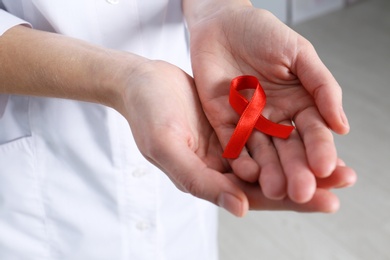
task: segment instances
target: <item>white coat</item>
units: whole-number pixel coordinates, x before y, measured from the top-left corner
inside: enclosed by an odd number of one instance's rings
[[[78,260],[177,259],[212,260],[217,258],[216,208],[209,203],[178,191],[165,175],[143,158],[136,147],[127,122],[120,114],[109,108],[95,104],[61,99],[8,95],[0,95],[0,260]],[[0,6],[0,35],[14,25],[26,23],[36,29],[56,32],[110,48],[133,52],[151,59],[162,59],[177,65],[189,72],[189,58],[180,0],[2,0]]]

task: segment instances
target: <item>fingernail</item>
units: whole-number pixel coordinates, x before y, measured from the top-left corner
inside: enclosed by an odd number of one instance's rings
[[[242,217],[243,215],[243,203],[235,196],[231,194],[227,193],[223,193],[219,195],[218,201],[218,205],[234,215],[238,217]]]
[[[341,119],[345,127],[347,127],[349,130],[350,125],[349,127],[349,123],[346,115],[342,107],[340,110],[340,113]]]

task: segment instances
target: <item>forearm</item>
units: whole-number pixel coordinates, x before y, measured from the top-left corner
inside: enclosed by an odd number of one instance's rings
[[[35,30],[21,26],[17,26],[10,29],[0,37],[0,93],[17,94],[64,98],[100,103],[112,106],[121,94],[121,85],[117,82],[124,82],[124,77],[129,77],[131,70],[145,60],[138,56],[109,50],[78,40],[60,35]]]
[[[207,19],[211,17],[224,7],[224,8],[237,5],[237,7],[241,6],[245,7],[252,6],[251,1],[247,0],[183,0],[183,12],[189,27],[190,28],[195,24],[199,22],[204,19]]]

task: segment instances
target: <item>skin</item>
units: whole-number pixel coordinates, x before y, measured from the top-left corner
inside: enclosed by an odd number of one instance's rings
[[[356,175],[352,169],[347,167],[331,153],[332,165],[323,172],[314,174],[305,160],[305,146],[310,135],[302,135],[302,125],[287,143],[257,134],[252,136],[250,142],[252,158],[247,151],[236,161],[227,161],[221,157],[222,151],[234,126],[237,116],[225,106],[226,86],[220,82],[226,82],[236,71],[229,65],[227,75],[217,68],[224,65],[220,50],[221,45],[213,45],[215,64],[208,55],[202,57],[203,50],[193,51],[202,44],[201,36],[195,37],[207,24],[202,16],[197,16],[197,11],[206,10],[203,1],[195,1],[189,6],[185,3],[184,7],[192,7],[193,12],[186,11],[191,33],[191,43],[195,80],[176,66],[162,61],[152,61],[134,54],[108,49],[61,35],[39,31],[22,26],[16,26],[8,30],[0,39],[0,93],[17,94],[64,98],[98,103],[114,108],[127,119],[138,147],[144,156],[163,171],[179,189],[223,207],[236,216],[243,216],[249,209],[262,210],[291,210],[303,212],[333,212],[338,209],[339,200],[329,189],[350,186],[356,181]],[[293,79],[291,84],[280,84],[274,75],[274,81],[266,85],[268,93],[274,92],[275,98],[270,98],[270,104],[275,103],[274,108],[267,108],[269,119],[281,122],[299,111],[293,105],[280,112],[279,98],[288,101],[288,95],[296,92],[306,106],[316,110],[317,104],[298,79]],[[289,167],[293,167],[289,175],[285,170],[267,171],[260,168]],[[310,137],[321,145],[323,137],[318,133]],[[216,114],[225,111],[222,122],[216,121]],[[327,94],[317,94],[333,101],[330,89]],[[298,148],[299,153],[295,156],[290,150]],[[291,85],[291,90],[279,89],[286,85]],[[277,188],[268,188],[269,182]],[[217,75],[215,82],[210,75]],[[220,125],[227,125],[226,130]],[[202,66],[211,70],[207,72]],[[287,151],[281,156],[282,150]]]
[[[288,139],[284,140],[269,137],[255,130],[238,159],[229,162],[232,169],[241,179],[250,182],[258,182],[267,198],[274,199],[282,199],[287,196],[296,203],[305,203],[311,200],[316,192],[316,180],[329,177],[336,171],[338,158],[331,130],[345,135],[350,129],[342,107],[342,95],[340,86],[319,58],[313,47],[308,41],[288,27],[267,11],[255,8],[247,1],[232,0],[226,1],[202,1],[202,5],[196,1],[186,0],[184,6],[190,33],[191,55],[195,81],[204,110],[223,147],[227,144],[238,120],[238,114],[224,112],[232,110],[228,101],[230,79],[240,75],[255,75],[260,81],[267,96],[267,104],[262,114],[274,122],[285,124],[295,123],[296,129]]]

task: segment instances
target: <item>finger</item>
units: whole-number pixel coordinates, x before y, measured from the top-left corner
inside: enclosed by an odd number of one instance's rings
[[[248,145],[247,146],[252,156],[259,165],[260,169],[259,183],[261,187],[265,197],[272,199],[283,199],[286,195],[286,190],[287,182],[276,150],[271,138],[268,137],[261,133],[256,131],[252,135],[248,141]]]
[[[222,207],[236,216],[243,216],[248,210],[248,202],[245,194],[234,184],[221,173],[209,168],[186,144],[177,142],[177,137],[170,138],[168,133],[165,139],[155,143],[153,150],[148,158],[153,163],[168,175],[168,176],[179,189],[200,198],[204,199]]]
[[[337,166],[346,166],[346,163],[340,158],[338,158],[337,161]]]
[[[315,107],[310,107],[300,112],[295,118],[295,124],[300,135],[303,140],[305,147],[307,157],[310,167],[316,176],[320,178],[328,177],[335,169],[337,161],[337,153],[333,136],[331,132],[319,114]]]
[[[342,92],[339,85],[333,76],[320,59],[317,54],[313,46],[308,41],[304,40],[296,58],[294,66],[294,71],[303,85],[313,97],[318,108],[322,116],[333,131],[340,134],[345,134],[349,132],[349,126],[348,121],[342,106]]]
[[[274,203],[266,206],[273,210],[287,210],[299,212],[313,212],[332,213],[336,212],[340,207],[340,203],[338,197],[334,194],[327,190],[323,189],[316,189],[311,200],[303,204],[297,203],[287,198],[282,200],[280,204]],[[261,207],[261,204],[256,207]]]
[[[260,171],[258,163],[252,158],[248,151],[246,147],[244,147],[241,152],[238,158],[234,159],[230,159],[228,160],[233,172],[243,180],[249,182],[255,182],[258,180]],[[225,126],[227,127],[222,127],[215,129],[222,146],[222,147],[226,147],[227,144],[233,134],[235,126]]]
[[[352,168],[346,167],[347,166],[338,165],[335,170],[329,177],[325,178],[321,178],[317,179],[317,187],[324,189],[343,188],[349,187],[353,186],[356,182],[357,180],[357,176],[355,172]]]
[[[238,179],[232,174],[228,174],[228,178],[243,190],[245,191],[247,198],[248,196],[249,206],[251,210],[270,210],[285,211],[308,212],[314,212],[331,213],[335,212],[339,209],[340,203],[338,197],[329,191],[325,189],[316,189],[310,201],[303,203],[297,203],[287,197],[282,200],[273,200],[268,198],[263,194],[261,189],[258,185],[246,183]]]
[[[287,194],[295,203],[305,203],[311,200],[316,188],[316,183],[314,175],[309,166],[306,157],[305,148],[297,131],[295,129],[288,139],[273,138],[274,143],[279,155],[280,161],[287,179]],[[284,122],[285,125],[288,122]]]

